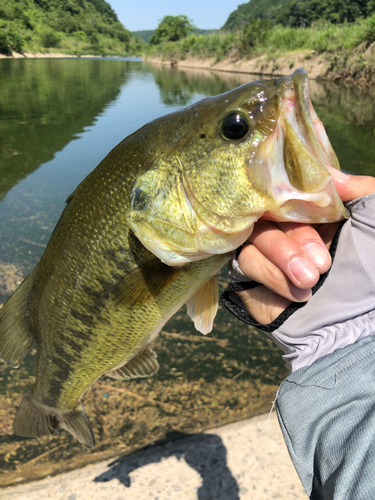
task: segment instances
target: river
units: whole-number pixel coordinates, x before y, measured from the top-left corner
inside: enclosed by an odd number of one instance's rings
[[[64,207],[65,200],[78,184],[119,141],[155,117],[178,110],[207,96],[221,93],[260,77],[230,73],[214,73],[202,70],[176,70],[132,60],[101,60],[59,59],[21,60],[0,60],[0,305],[4,302],[38,262]],[[32,385],[35,366],[35,348],[18,369],[0,366],[0,486],[53,474],[112,456],[123,454],[178,432],[194,432],[269,410],[279,384],[287,372],[279,351],[262,333],[240,322],[220,307],[213,332],[205,338],[195,331],[183,308],[165,327],[154,344],[161,368],[153,378],[124,382],[100,378],[85,395],[84,404],[90,416],[97,441],[96,448],[87,451],[67,432],[37,439],[12,435],[12,421],[23,394]],[[318,115],[322,120],[344,171],[375,175],[375,89],[313,81],[311,85],[311,97]],[[221,290],[228,284],[225,270],[220,277]]]

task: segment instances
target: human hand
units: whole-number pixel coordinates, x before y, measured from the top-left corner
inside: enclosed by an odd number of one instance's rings
[[[341,223],[322,224],[313,226],[306,224],[288,223],[276,223],[260,219],[256,224],[253,232],[249,239],[250,245],[244,246],[238,258],[238,263],[243,273],[249,278],[263,284],[254,288],[236,292],[250,315],[260,324],[268,324],[275,320],[292,302],[306,302],[311,296],[311,289],[318,281],[321,274],[326,272],[331,267],[331,258],[328,250],[335,234]],[[339,171],[332,169],[332,173],[337,192],[344,202],[375,192],[375,181],[374,177],[346,175]]]

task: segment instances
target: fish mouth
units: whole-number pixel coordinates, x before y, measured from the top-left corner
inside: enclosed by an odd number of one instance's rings
[[[262,218],[278,221],[290,221],[316,223],[336,221],[347,217],[348,213],[337,194],[332,180],[331,169],[340,169],[338,160],[328,138],[323,125],[316,113],[310,100],[308,75],[304,69],[298,69],[290,76],[277,79],[280,95],[280,112],[277,124],[270,138],[264,142],[257,158],[249,164],[248,175],[254,186],[271,196],[276,202],[274,207],[263,214]]]

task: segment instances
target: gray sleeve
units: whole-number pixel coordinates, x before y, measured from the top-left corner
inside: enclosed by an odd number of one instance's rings
[[[375,333],[375,193],[357,199],[347,205],[351,213],[349,220],[342,226],[333,263],[328,275],[321,287],[306,304],[292,315],[274,331],[267,335],[285,352],[283,358],[289,365],[291,372],[311,364],[319,358]]]
[[[375,498],[374,472],[375,468],[375,380],[374,372],[375,360],[375,340],[372,335],[355,343],[317,360],[311,366],[300,369],[290,375],[281,385],[276,398],[276,408],[280,424],[292,461],[311,500],[367,500]]]
[[[284,351],[292,372],[281,385],[276,398],[276,407],[279,420],[290,455],[305,488],[312,500],[366,500],[375,498],[374,472],[375,468],[375,291],[375,194],[355,200],[348,205],[352,215],[342,228],[332,269],[321,288],[306,305],[286,320],[273,334]]]

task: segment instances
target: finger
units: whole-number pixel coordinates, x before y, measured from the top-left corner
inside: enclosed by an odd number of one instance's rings
[[[255,245],[263,255],[281,270],[295,286],[308,289],[317,283],[320,274],[318,269],[309,259],[306,254],[302,249],[300,244],[282,232],[276,225],[269,221],[264,220],[260,220],[255,226],[252,234],[248,240]],[[240,268],[246,273],[239,261]],[[315,241],[319,241],[319,235]],[[312,227],[310,231],[315,231]]]
[[[282,297],[263,286],[259,286],[250,290],[238,291],[237,294],[240,298],[250,316],[257,322],[264,325],[271,323],[290,305],[291,301]]]
[[[334,223],[322,224],[318,227],[316,229],[320,236],[324,244],[328,250],[329,250],[334,237],[337,231],[342,224],[342,221]]]
[[[362,176],[348,175],[344,173],[333,168],[330,168],[335,186],[338,194],[343,201],[350,201],[355,199],[359,197],[374,193],[375,191],[375,178],[368,176]]]
[[[282,230],[285,235],[289,236],[293,241],[297,243],[303,252],[308,258],[312,264],[316,267],[320,274],[325,273],[331,267],[331,257],[321,236],[319,231],[315,229],[310,225],[306,224],[290,222],[276,224]],[[332,228],[333,233],[336,231]]]
[[[273,263],[254,245],[246,245],[242,249],[238,258],[238,263],[243,273],[251,279],[260,283],[275,293],[291,301],[298,302],[306,302],[311,296],[311,289],[307,287],[301,288],[294,285],[282,271]]]

